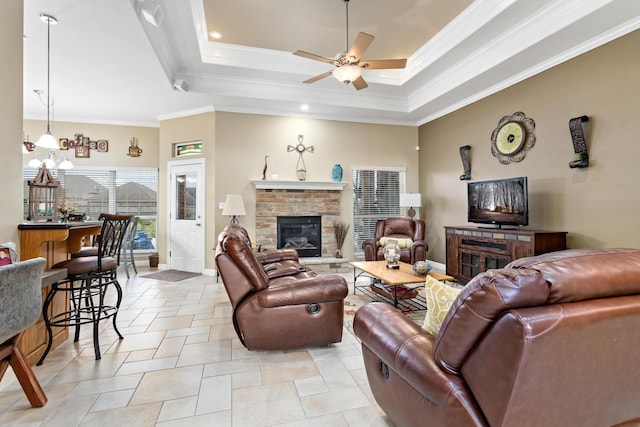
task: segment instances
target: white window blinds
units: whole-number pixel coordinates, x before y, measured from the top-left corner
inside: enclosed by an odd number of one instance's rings
[[[367,239],[372,238],[377,220],[401,215],[402,211],[399,205],[399,195],[405,191],[405,180],[406,170],[402,168],[362,167],[353,167],[353,190],[354,254],[363,254],[362,242]]]
[[[112,168],[101,168],[83,169],[76,168],[69,170],[52,169],[52,175],[60,181],[58,200],[61,204],[66,199],[76,206],[76,213],[85,213],[89,219],[97,219],[101,213],[123,214],[136,215],[142,218],[153,219],[154,224],[157,216],[157,199],[158,177],[157,169],[148,168],[140,169]],[[28,194],[28,181],[36,175],[38,169],[28,168],[23,168],[25,218],[27,216]]]

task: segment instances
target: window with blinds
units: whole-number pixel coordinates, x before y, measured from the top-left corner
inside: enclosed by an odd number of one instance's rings
[[[365,168],[353,167],[353,190],[354,254],[363,254],[362,245],[363,241],[373,237],[377,220],[402,215],[402,211],[399,205],[399,195],[405,191],[405,180],[406,170],[402,168],[379,168],[375,167]]]
[[[123,168],[101,168],[83,169],[75,168],[70,170],[54,169],[50,170],[53,176],[60,181],[58,200],[61,203],[66,200],[72,203],[76,208],[75,214],[86,214],[87,218],[96,220],[101,213],[107,213],[139,216],[138,229],[144,232],[150,240],[156,238],[157,207],[158,171],[152,168],[135,169]],[[39,169],[23,168],[24,217],[28,217],[28,181],[34,178]]]

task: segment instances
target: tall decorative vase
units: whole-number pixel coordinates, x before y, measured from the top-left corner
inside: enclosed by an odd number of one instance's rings
[[[332,173],[332,180],[335,182],[341,182],[342,180],[343,174],[343,170],[340,164],[336,164],[333,166]]]

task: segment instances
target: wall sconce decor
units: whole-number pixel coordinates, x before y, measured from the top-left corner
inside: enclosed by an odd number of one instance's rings
[[[463,174],[459,177],[461,181],[462,180],[471,180],[471,174],[470,155],[471,145],[466,145],[459,148],[460,155],[463,166]]]
[[[23,143],[22,152],[23,154],[27,154],[34,151],[36,145],[33,142],[29,141],[29,138],[27,134],[26,138],[23,133]]]
[[[585,136],[585,128],[588,124],[589,120],[588,116],[585,115],[580,117],[570,119],[569,126],[574,149],[574,158],[569,164],[570,168],[584,168],[589,166],[589,159]]]
[[[140,157],[142,153],[142,149],[138,147],[138,141],[136,137],[132,137],[130,141],[130,146],[129,146],[127,155],[131,157]]]

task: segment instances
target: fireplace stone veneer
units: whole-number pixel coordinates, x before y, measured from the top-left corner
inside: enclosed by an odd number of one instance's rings
[[[321,216],[321,239],[322,257],[334,257],[337,249],[333,226],[334,222],[340,219],[340,206],[341,190],[295,189],[260,189],[256,186],[256,244],[263,249],[277,249],[277,216]]]

